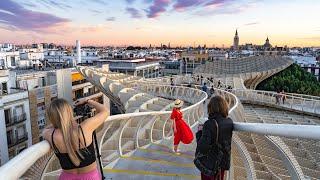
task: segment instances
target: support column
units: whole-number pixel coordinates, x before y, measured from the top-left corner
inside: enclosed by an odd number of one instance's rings
[[[73,103],[72,94],[72,86],[71,73],[71,69],[60,69],[62,70],[57,70],[56,74],[57,78],[57,84],[58,94],[58,98],[62,98],[66,100],[71,104]]]
[[[32,144],[35,144],[39,142],[39,135],[40,135],[38,123],[38,119],[39,119],[38,115],[37,98],[36,92],[35,90],[31,90],[30,92],[29,90],[29,100],[30,116],[31,126],[32,140]]]

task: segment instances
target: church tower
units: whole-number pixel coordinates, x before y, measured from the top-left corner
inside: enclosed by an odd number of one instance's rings
[[[236,31],[234,39],[233,48],[234,50],[238,50],[239,48],[239,38],[237,30]]]
[[[264,47],[266,49],[268,49],[272,47],[272,45],[270,43],[268,36],[265,42]]]

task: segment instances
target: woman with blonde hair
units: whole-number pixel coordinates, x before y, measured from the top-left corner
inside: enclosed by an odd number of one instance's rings
[[[86,104],[96,109],[96,115],[86,120],[79,124],[75,120],[72,106],[64,99],[54,99],[46,110],[46,114],[52,126],[44,130],[43,136],[51,145],[55,154],[59,161],[62,168],[62,172],[60,175],[59,180],[100,180],[101,176],[97,168],[95,152],[93,141],[93,132],[105,121],[108,116],[108,110],[104,105],[86,98],[76,103],[77,106]]]
[[[182,112],[180,111],[184,103],[184,102],[178,99],[176,100],[175,101],[174,106],[170,119],[174,120],[173,121],[173,128],[172,126],[174,133],[174,147],[173,149],[175,153],[178,153],[178,146],[180,142],[184,143],[185,144],[189,144],[193,141],[194,137],[192,132],[190,128],[186,122],[184,121]]]
[[[208,119],[203,126],[199,125],[198,131],[196,135],[197,142],[196,155],[194,162],[196,166],[201,172],[201,180],[223,180],[224,178],[225,171],[229,170],[230,166],[231,143],[233,127],[233,121],[228,117],[228,113],[229,109],[228,104],[224,98],[220,96],[215,96],[211,98],[211,99],[207,107],[208,109]]]

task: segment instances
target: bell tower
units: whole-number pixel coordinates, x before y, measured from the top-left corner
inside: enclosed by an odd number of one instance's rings
[[[236,31],[234,39],[233,48],[234,50],[238,50],[239,48],[239,38],[237,30]]]

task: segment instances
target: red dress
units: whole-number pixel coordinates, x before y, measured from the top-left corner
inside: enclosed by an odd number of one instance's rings
[[[183,119],[182,114],[180,111],[175,108],[174,108],[171,115],[171,119],[175,120],[177,132],[175,133],[174,134],[174,145],[178,145],[180,142],[180,141],[185,144],[189,144],[193,141],[194,137],[193,133],[189,126],[188,125]]]

